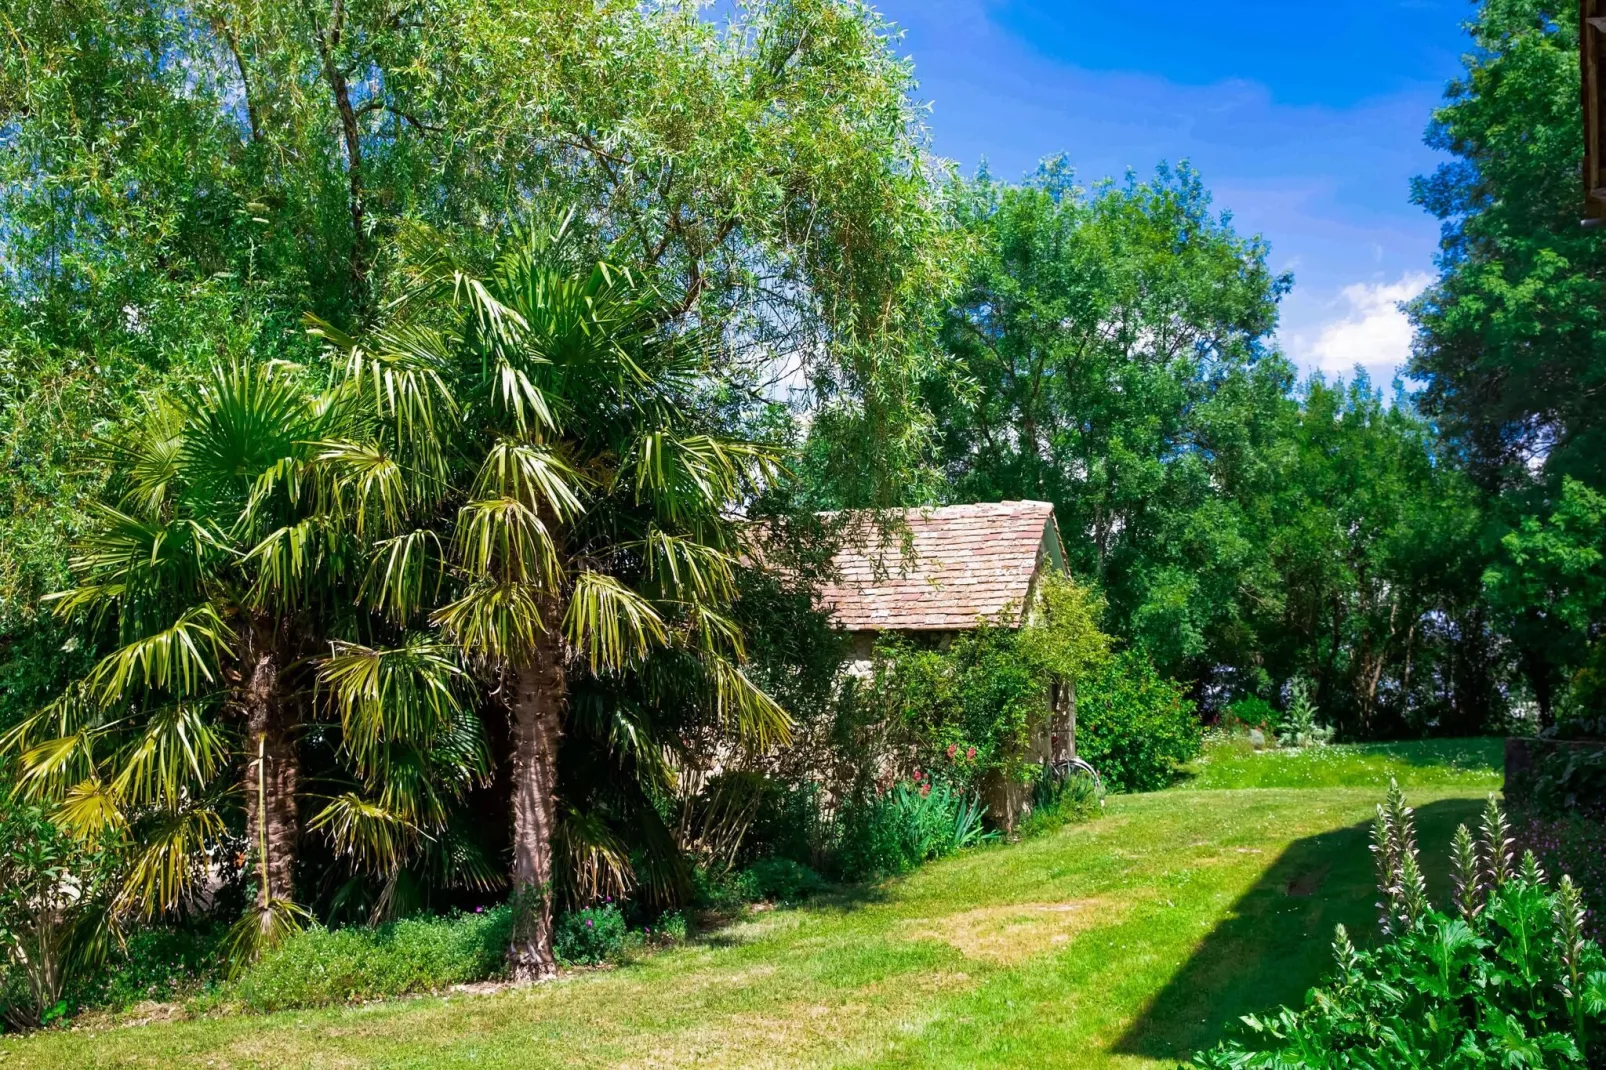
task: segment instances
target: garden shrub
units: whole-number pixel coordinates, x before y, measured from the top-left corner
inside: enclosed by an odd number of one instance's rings
[[[222,981],[226,967],[224,951],[229,929],[221,925],[198,925],[193,928],[140,928],[126,934],[121,945],[110,949],[94,968],[81,971],[66,984],[63,997],[71,1009],[98,1008],[120,1011],[143,1001],[167,1002],[186,998]]]
[[[671,911],[663,914],[644,930],[644,935],[649,942],[664,945],[675,945],[684,943],[688,936],[689,927],[685,915],[679,911]]]
[[[566,965],[596,965],[618,958],[624,949],[627,929],[624,917],[618,906],[611,902],[566,912],[558,918],[554,933],[554,949],[559,961]]]
[[[797,902],[824,889],[826,884],[822,877],[811,868],[788,858],[772,857],[756,861],[743,872],[744,885],[752,892],[754,899],[782,902]]]
[[[1204,1070],[1279,1070],[1296,1067],[1430,1067],[1457,1070],[1503,1067],[1600,1067],[1606,1064],[1606,953],[1585,935],[1585,906],[1568,876],[1552,889],[1532,852],[1514,865],[1506,819],[1491,796],[1478,840],[1462,825],[1451,848],[1456,891],[1451,910],[1439,911],[1430,904],[1417,855],[1412,814],[1395,785],[1374,826],[1373,841],[1379,869],[1383,928],[1388,940],[1374,951],[1358,951],[1340,926],[1335,943],[1336,970],[1325,985],[1310,992],[1303,1010],[1283,1009],[1271,1017],[1246,1017],[1249,1035],[1196,1058],[1193,1065]]]
[[[976,790],[991,776],[1024,783],[1034,774],[1038,758],[1029,749],[1034,735],[1050,716],[1054,681],[1078,681],[1108,660],[1111,639],[1097,627],[1103,603],[1091,590],[1056,572],[1043,579],[1028,625],[1015,629],[1001,619],[954,635],[946,648],[939,649],[902,637],[888,637],[876,645],[874,676],[865,689],[865,700],[886,720],[902,728],[899,737],[921,769],[943,769],[943,778],[966,792]]]
[[[925,774],[917,770],[913,781],[900,783],[884,794],[850,802],[838,816],[839,836],[836,867],[845,880],[861,880],[904,873],[925,862],[978,843],[988,835],[981,822],[983,807],[979,798],[945,784],[935,783]]]
[[[268,951],[223,990],[220,998],[260,1012],[358,1002],[503,977],[506,951],[511,936],[512,916],[506,905],[481,913],[406,919],[376,927],[355,927],[331,930],[316,926],[289,937],[281,946]]]
[[[1228,705],[1221,727],[1229,733],[1238,730],[1260,729],[1264,732],[1269,731],[1271,726],[1279,717],[1278,712],[1264,699],[1257,696],[1249,696],[1235,701]]]
[[[1606,818],[1606,742],[1597,747],[1567,747],[1554,749],[1537,762],[1533,771],[1530,795],[1533,805],[1543,814],[1555,817],[1575,815],[1599,819]]]
[[[1077,754],[1096,768],[1111,791],[1141,792],[1162,789],[1175,779],[1178,766],[1199,756],[1204,732],[1180,684],[1160,676],[1146,657],[1127,651],[1096,669],[1079,689],[1077,720]]]
[[[1051,770],[1044,769],[1034,786],[1031,811],[1017,827],[1016,832],[1023,839],[1047,833],[1071,823],[1077,823],[1091,819],[1101,812],[1103,800],[1100,783],[1084,775],[1075,775],[1063,778],[1053,776]]]
[[[63,1016],[69,1008],[63,992],[92,958],[91,936],[101,930],[95,921],[104,914],[116,884],[116,859],[111,849],[89,849],[53,824],[41,808],[16,802],[0,791],[0,1020],[13,1029],[30,1029]]]

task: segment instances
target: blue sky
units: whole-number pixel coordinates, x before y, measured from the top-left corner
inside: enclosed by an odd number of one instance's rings
[[[1328,0],[1320,5],[1280,0],[1227,0],[1159,5],[1117,0],[882,0],[876,5],[907,32],[900,49],[913,57],[937,152],[971,171],[983,158],[1000,178],[1020,178],[1043,157],[1063,150],[1085,180],[1151,170],[1158,161],[1190,160],[1242,232],[1263,234],[1272,245],[1272,266],[1295,273],[1295,293],[1284,303],[1280,341],[1304,369],[1346,375],[1359,363],[1385,385],[1408,354],[1409,330],[1395,303],[1418,292],[1431,276],[1439,225],[1407,200],[1410,177],[1433,169],[1439,157],[1422,144],[1423,129],[1468,44],[1460,25],[1474,13],[1470,0]]]

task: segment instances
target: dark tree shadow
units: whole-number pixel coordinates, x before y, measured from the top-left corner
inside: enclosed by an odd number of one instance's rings
[[[1115,1052],[1169,1061],[1184,1061],[1192,1052],[1209,1047],[1241,1027],[1241,1016],[1273,1011],[1280,1005],[1301,1006],[1307,990],[1320,981],[1331,964],[1331,941],[1336,924],[1345,924],[1357,944],[1371,944],[1377,931],[1375,877],[1369,845],[1369,822],[1293,842],[1233,907],[1115,1045]],[[1457,823],[1474,827],[1482,804],[1475,800],[1447,800],[1422,806],[1417,812],[1419,845],[1435,903],[1446,902],[1449,842]]]

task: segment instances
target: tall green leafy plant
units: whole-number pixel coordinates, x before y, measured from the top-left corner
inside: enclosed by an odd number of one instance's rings
[[[314,327],[340,354],[348,385],[378,417],[362,437],[325,447],[366,459],[395,486],[401,523],[371,548],[364,598],[400,628],[420,621],[496,684],[510,711],[512,728],[514,934],[509,957],[518,980],[553,975],[552,913],[561,845],[572,863],[608,877],[592,890],[620,890],[636,876],[628,852],[606,822],[558,809],[560,776],[575,776],[568,800],[607,798],[650,832],[661,879],[668,836],[650,800],[672,784],[670,756],[699,730],[757,746],[786,738],[785,713],[745,676],[743,636],[729,616],[741,543],[732,508],[777,469],[773,449],[728,434],[711,399],[720,340],[702,331],[671,328],[675,310],[649,281],[592,251],[570,214],[507,238],[488,266],[437,233],[414,229],[402,249],[406,286],[381,328],[353,336],[321,322]],[[366,484],[368,466],[355,466],[344,481],[355,494]]]
[[[1464,825],[1457,830],[1452,850],[1453,906],[1441,912],[1429,901],[1417,853],[1413,816],[1396,784],[1378,809],[1372,840],[1379,873],[1380,923],[1386,941],[1374,951],[1359,951],[1341,925],[1335,941],[1335,969],[1328,982],[1310,993],[1305,1008],[1246,1018],[1248,1036],[1196,1057],[1192,1066],[1215,1070],[1310,1066],[1358,1067],[1413,1066],[1469,1070],[1488,1067],[1591,1067],[1600,1065],[1606,1043],[1606,953],[1584,936],[1585,910],[1575,884],[1565,875],[1552,887],[1531,852],[1514,863],[1506,820],[1492,796],[1477,838]]]

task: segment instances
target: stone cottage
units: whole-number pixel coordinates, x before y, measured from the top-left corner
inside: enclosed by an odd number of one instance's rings
[[[834,559],[833,579],[822,587],[821,602],[839,626],[851,634],[853,642],[848,672],[868,674],[876,638],[886,633],[902,633],[941,646],[959,632],[973,629],[984,623],[1018,628],[1035,602],[1036,585],[1047,570],[1065,570],[1064,552],[1051,503],[1033,501],[1008,502],[911,509],[903,513],[908,537],[880,538],[867,517],[863,531],[851,531]],[[1053,706],[1056,713],[1034,741],[1035,758],[1061,761],[1074,755],[1074,695],[1055,686]],[[1024,804],[1023,789],[999,784],[989,800],[995,819],[1010,827]]]

